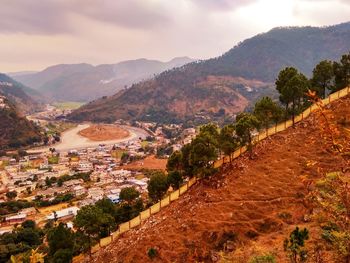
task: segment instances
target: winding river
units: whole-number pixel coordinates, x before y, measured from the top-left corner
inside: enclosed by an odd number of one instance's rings
[[[30,153],[48,151],[50,147],[54,147],[58,151],[68,151],[74,149],[79,149],[91,147],[96,147],[101,144],[110,145],[118,143],[123,142],[131,141],[141,137],[143,139],[147,137],[147,132],[139,128],[128,126],[120,126],[120,127],[129,131],[130,135],[125,138],[113,140],[99,141],[92,141],[87,138],[80,135],[79,134],[80,131],[90,127],[91,124],[85,123],[77,126],[62,133],[60,142],[56,144],[49,147],[41,148],[34,148],[27,151]]]

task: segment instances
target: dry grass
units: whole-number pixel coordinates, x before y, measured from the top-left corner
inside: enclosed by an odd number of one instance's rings
[[[315,113],[306,120],[289,129],[259,143],[255,149],[255,158],[250,160],[246,154],[235,160],[231,166],[224,167],[222,171],[208,180],[203,180],[191,189],[178,200],[147,220],[139,227],[124,234],[110,245],[96,253],[92,262],[151,262],[146,253],[150,247],[156,248],[160,255],[152,262],[213,262],[215,257],[219,258],[218,252],[223,249],[222,243],[233,233],[237,235],[233,242],[233,252],[225,254],[230,262],[249,262],[250,257],[257,254],[271,252],[276,258],[276,262],[288,262],[283,249],[283,241],[296,226],[307,227],[310,232],[310,239],[307,246],[311,252],[315,243],[319,243],[320,231],[317,223],[306,219],[310,216],[311,209],[304,198],[307,193],[307,186],[305,178],[312,183],[326,173],[341,170],[347,167],[347,163],[339,155],[331,153],[321,138],[319,114]],[[340,125],[337,121],[343,118],[350,119],[350,97],[338,101],[331,106],[336,116],[333,122]],[[324,262],[335,262],[329,250],[324,256]]]
[[[136,161],[121,167],[121,168],[125,169],[134,170],[140,170],[144,169],[157,170],[164,170],[166,169],[167,159],[159,159],[152,155],[153,156],[148,156],[144,159]]]

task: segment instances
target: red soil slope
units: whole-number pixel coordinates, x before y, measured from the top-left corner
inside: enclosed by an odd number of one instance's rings
[[[156,248],[160,255],[151,262],[215,262],[220,258],[218,252],[225,248],[234,252],[229,253],[230,262],[249,262],[249,258],[256,253],[263,252],[271,252],[276,255],[277,262],[287,262],[286,256],[283,250],[283,241],[297,225],[309,227],[311,239],[308,243],[311,249],[312,245],[319,241],[319,229],[315,222],[308,220],[310,211],[306,206],[305,196],[307,192],[306,187],[307,183],[316,179],[326,172],[338,171],[346,167],[345,161],[339,156],[329,152],[321,138],[319,126],[320,114],[314,113],[306,120],[289,129],[259,143],[255,149],[255,156],[253,160],[249,159],[247,155],[240,157],[229,167],[225,167],[223,171],[208,180],[199,182],[178,200],[147,220],[139,227],[124,234],[110,245],[96,253],[93,258],[93,262],[150,262],[146,252],[152,247]],[[330,106],[335,113],[334,123],[341,119],[342,126],[350,120],[350,98],[348,97],[337,101]],[[326,251],[325,262],[334,262],[331,253]],[[231,238],[233,232],[237,236],[234,242],[224,242]],[[345,147],[350,148],[347,141]]]

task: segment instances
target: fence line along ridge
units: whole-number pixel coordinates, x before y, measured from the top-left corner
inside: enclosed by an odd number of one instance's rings
[[[90,249],[93,254],[99,250],[99,249],[108,245],[114,240],[118,238],[119,235],[127,231],[140,225],[143,221],[147,219],[152,215],[157,213],[164,207],[168,206],[172,202],[176,200],[183,194],[193,185],[196,183],[197,179],[195,177],[190,179],[187,183],[182,186],[177,190],[172,192],[166,197],[142,212],[137,216],[127,222],[123,223],[119,225],[118,230],[110,234],[110,236],[100,239],[98,243]],[[264,131],[253,137],[253,143],[255,144],[263,140],[272,135],[285,130],[293,125],[292,120],[287,120]],[[331,94],[326,98],[322,100],[323,105],[327,105],[334,101],[347,95],[350,93],[350,87],[348,87]],[[318,109],[318,105],[313,104],[296,117],[295,118],[295,124],[303,120],[308,117],[311,113]],[[247,151],[247,146],[242,146],[231,155],[232,160],[238,158],[239,156]],[[215,162],[214,167],[220,167],[229,160],[229,156],[225,156],[225,157]],[[82,254],[74,257],[73,262],[81,262],[85,254]]]

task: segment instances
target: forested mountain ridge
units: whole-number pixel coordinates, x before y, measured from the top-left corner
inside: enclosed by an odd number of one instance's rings
[[[0,94],[6,97],[10,101],[15,104],[18,111],[22,113],[28,113],[42,109],[42,105],[36,101],[42,99],[41,95],[36,91],[28,87],[27,87],[11,78],[5,74],[0,73]]]
[[[305,74],[309,76],[311,75],[314,65],[323,60],[338,60],[342,54],[347,53],[350,48],[350,22],[328,27],[283,27],[275,28],[266,33],[260,34],[244,41],[218,58],[209,60],[208,63],[216,74],[232,74],[241,76],[249,79],[253,78],[266,81],[274,81],[279,71],[283,68],[289,66],[295,67]]]
[[[6,96],[0,95],[0,149],[5,149],[9,148],[11,149],[31,145],[37,142],[41,142],[43,139],[40,128],[30,121],[20,115],[18,110],[12,102],[8,100]]]
[[[195,118],[199,115],[203,117],[213,115],[222,112],[233,114],[241,111],[258,97],[273,93],[273,84],[279,71],[286,66],[294,66],[309,77],[315,64],[324,59],[338,60],[341,55],[349,51],[350,43],[350,22],[338,25],[320,28],[314,27],[296,27],[276,28],[246,40],[219,57],[207,60],[189,63],[181,67],[166,71],[158,75],[154,79],[141,82],[110,97],[94,101],[73,112],[70,118],[74,120],[107,121],[111,122],[121,118],[128,119],[150,120],[164,122],[182,121]]]

